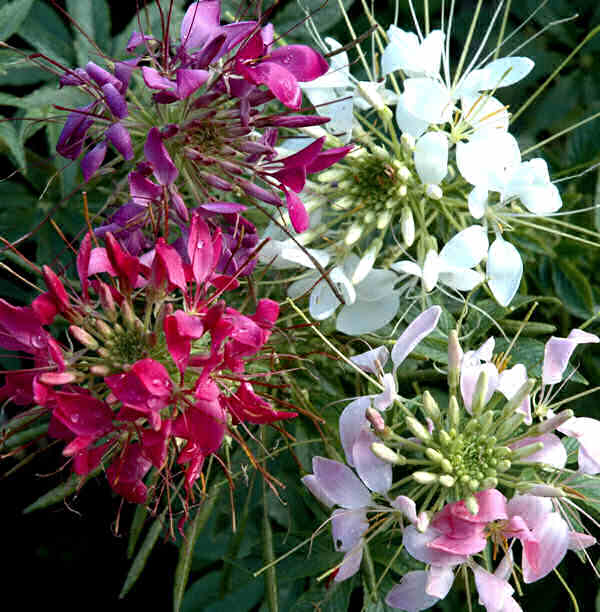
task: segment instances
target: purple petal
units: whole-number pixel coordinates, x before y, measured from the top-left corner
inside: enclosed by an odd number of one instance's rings
[[[442,311],[439,306],[433,306],[425,311],[415,318],[395,343],[391,353],[391,357],[394,364],[394,372],[419,343],[435,329]]]
[[[94,103],[81,107],[69,114],[59,137],[56,148],[59,154],[68,159],[77,159],[82,152],[87,132],[93,123],[93,118],[85,114],[93,109]],[[81,113],[76,111],[83,111],[86,113]]]
[[[134,154],[130,136],[126,128],[119,122],[112,125],[106,132],[106,137],[122,156],[126,160],[130,160],[133,158]]]
[[[533,531],[534,540],[524,543],[524,552],[522,560],[523,579],[525,583],[530,583],[541,579],[555,568],[562,560],[569,546],[569,527],[565,520],[555,511],[546,516],[545,521]]]
[[[367,429],[362,429],[360,432],[352,449],[353,458],[356,471],[361,479],[367,486],[371,490],[378,493],[383,494],[388,492],[392,484],[392,465],[381,460],[371,451],[371,444],[380,440],[374,433]]]
[[[172,91],[176,85],[167,78],[161,75],[156,69],[145,66],[142,69],[142,74],[145,84],[151,89],[157,89],[163,91]]]
[[[136,69],[139,62],[139,58],[134,58],[132,59],[116,62],[114,71],[115,75],[123,85],[120,91],[124,92],[128,88],[133,70]]]
[[[133,170],[128,176],[131,197],[134,203],[146,207],[152,202],[157,201],[161,198],[163,191],[161,187],[148,179],[141,173]]]
[[[154,126],[149,132],[144,148],[144,152],[147,159],[152,165],[154,176],[161,185],[171,185],[176,179],[178,175],[178,171],[171,158],[162,141],[162,138],[159,129]]]
[[[358,543],[369,526],[364,509],[355,510],[337,509],[333,512],[332,519],[332,534],[335,548],[337,551],[346,552],[352,549]]]
[[[182,22],[180,34],[182,47],[189,49],[200,48],[220,32],[220,0],[204,0],[201,2],[195,2],[190,5],[185,14]]]
[[[236,213],[243,212],[247,207],[241,204],[233,202],[208,202],[198,207],[208,212],[224,214],[229,213]]]
[[[343,411],[339,419],[339,432],[341,441],[345,454],[347,463],[351,466],[354,466],[353,457],[353,447],[362,429],[368,426],[365,415],[366,411],[370,404],[369,397],[360,397],[348,405]]]
[[[89,61],[85,68],[88,75],[101,87],[110,82],[117,90],[121,90],[123,84],[113,75],[93,62]]]
[[[81,162],[81,168],[85,182],[88,182],[103,163],[107,149],[107,140],[103,140],[99,143],[85,155]]]
[[[102,88],[106,102],[112,114],[119,119],[123,119],[129,115],[127,103],[124,97],[111,83],[106,83]]]
[[[439,598],[426,594],[428,576],[428,572],[420,570],[408,572],[402,577],[401,582],[393,587],[386,597],[385,603],[389,606],[403,610],[407,612],[418,612],[429,608],[439,601]]]
[[[179,99],[184,99],[188,97],[200,88],[209,78],[209,72],[205,70],[193,69],[179,69],[176,76],[177,86],[177,95]]]
[[[313,470],[319,483],[329,498],[335,501],[335,503],[345,508],[351,509],[355,509],[367,507],[371,501],[371,495],[369,491],[347,465],[318,456],[313,458]]]

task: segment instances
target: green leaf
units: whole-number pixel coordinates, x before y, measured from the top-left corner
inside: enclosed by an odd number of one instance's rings
[[[157,519],[155,519],[145,538],[138,552],[133,561],[119,596],[120,599],[124,598],[135,584],[142,572],[163,528],[167,510],[166,508]]]
[[[0,8],[0,41],[4,41],[18,31],[20,32],[22,24],[28,15],[33,4],[33,0],[14,0]]]
[[[110,16],[109,7],[106,0],[95,0],[91,2],[83,2],[79,0],[67,0],[67,8],[70,16],[85,34],[72,24],[74,32],[74,43],[78,66],[83,66],[90,60],[97,56],[97,51],[91,41],[104,52],[110,52],[111,41],[110,36]]]
[[[198,537],[211,515],[220,491],[220,489],[213,486],[204,500],[196,515],[191,521],[185,531],[185,536],[180,548],[179,557],[175,572],[173,606],[174,612],[179,612],[181,608],[185,591],[189,576],[195,544]]]
[[[19,29],[19,35],[27,41],[34,49],[56,61],[68,65],[73,65],[75,61],[75,55],[72,45],[71,34],[55,10],[46,4],[38,0],[35,5],[34,9],[29,12]]]
[[[557,295],[562,301],[566,309],[572,314],[585,320],[594,314],[594,300],[591,286],[585,275],[577,269],[573,263],[560,259],[555,261],[552,267],[552,277],[555,290]]]
[[[26,167],[25,154],[23,145],[23,141],[14,123],[8,120],[3,120],[0,124],[0,141],[5,149],[7,150],[17,169],[25,171]]]

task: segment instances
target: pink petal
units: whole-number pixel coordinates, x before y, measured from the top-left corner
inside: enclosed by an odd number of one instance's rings
[[[522,364],[516,364],[515,366],[500,373],[497,390],[501,393],[509,400],[512,398],[527,380],[526,367]],[[531,408],[531,404],[529,395],[527,395],[517,410],[526,416],[525,423],[532,424]]]
[[[335,501],[330,498],[327,494],[326,490],[322,487],[314,474],[310,474],[301,478],[301,481],[318,500],[325,505],[331,508],[335,505]]]
[[[338,551],[346,552],[352,549],[358,543],[369,526],[364,509],[353,510],[341,509],[336,509],[332,515],[332,533],[335,549]]]
[[[352,471],[345,465],[341,463],[321,457],[313,457],[313,470],[319,483],[330,499],[334,500],[336,504],[348,509],[366,508],[371,503],[371,495],[369,491]]]
[[[363,543],[361,539],[354,549],[346,553],[343,559],[343,562],[335,576],[334,581],[339,582],[346,580],[355,574],[359,570],[363,554]]]
[[[300,108],[302,100],[302,93],[298,82],[293,73],[277,63],[266,60],[250,68],[246,67],[244,76],[247,76],[255,84],[261,84],[266,85],[273,94],[287,107],[296,110]]]
[[[419,343],[435,329],[442,311],[439,306],[433,306],[428,309],[415,318],[392,347],[391,356],[394,365],[394,372]]]
[[[162,197],[163,189],[148,179],[141,172],[133,171],[128,174],[128,179],[130,190],[130,194],[134,203],[144,206],[148,206],[152,202],[157,201]]]
[[[479,596],[479,602],[486,607],[487,612],[503,612],[505,600],[511,596],[514,590],[508,582],[488,572],[476,564],[473,569],[475,581]]]
[[[95,439],[109,432],[112,428],[112,412],[106,403],[85,394],[77,393],[56,392],[55,396],[57,403],[57,407],[52,414],[57,418],[71,431],[78,436],[84,436]]]
[[[414,526],[410,525],[404,529],[403,538],[403,544],[409,554],[418,561],[429,564],[454,566],[463,563],[468,559],[463,555],[452,554],[431,547],[431,543],[443,534],[436,529],[430,527],[423,533],[419,532]]]
[[[499,376],[497,368],[492,362],[487,363],[483,363],[479,365],[471,366],[464,364],[461,368],[460,384],[461,394],[467,411],[471,414],[471,407],[478,379],[482,372],[488,373],[488,384],[484,404],[487,404],[497,387]]]
[[[205,282],[213,270],[214,266],[214,254],[210,232],[207,225],[198,214],[194,214],[192,217],[187,247],[187,251],[192,267],[194,278],[199,285]]]
[[[370,373],[377,374],[383,369],[389,357],[389,351],[384,345],[368,351],[355,356],[350,357],[350,360],[364,370]]]
[[[392,484],[392,465],[381,460],[371,451],[371,444],[380,440],[375,434],[364,427],[360,432],[352,449],[352,454],[355,468],[360,478],[369,489],[380,494],[385,494],[390,488]]]
[[[569,546],[569,527],[565,520],[556,512],[549,513],[543,522],[533,530],[535,540],[524,543],[524,552],[522,562],[523,578],[525,583],[530,583],[541,579],[554,569],[562,560]]]
[[[569,550],[580,551],[593,545],[596,543],[596,538],[588,534],[573,531],[569,531],[569,539],[568,548]]]
[[[393,587],[385,598],[385,603],[389,606],[403,610],[407,612],[418,612],[429,608],[439,601],[439,598],[427,594],[428,571],[412,571],[407,573],[402,577],[401,582]]]
[[[562,444],[557,436],[553,434],[545,434],[541,436],[526,438],[510,445],[511,448],[515,449],[538,442],[542,442],[545,446],[540,450],[521,460],[525,462],[535,462],[546,463],[560,469],[565,467],[567,459],[567,453],[565,448]]]
[[[551,513],[553,508],[551,500],[548,498],[531,495],[515,495],[507,504],[508,513],[510,517],[519,516],[524,519],[529,529],[532,530],[542,524],[548,514]]]
[[[578,329],[572,330],[567,338],[562,338],[552,337],[545,345],[542,380],[543,384],[554,384],[561,381],[564,371],[573,352],[578,344],[587,343],[596,343],[600,341],[598,337]]]
[[[326,73],[329,67],[324,58],[317,52],[310,47],[303,45],[288,45],[272,50],[267,61],[277,63],[293,74],[298,81],[307,82],[314,80]]]
[[[362,429],[368,426],[365,415],[366,411],[370,404],[369,398],[365,397],[360,397],[347,405],[343,411],[339,419],[339,430],[340,438],[345,454],[347,463],[351,466],[354,466],[353,455],[353,448]]]
[[[83,297],[87,301],[89,298],[88,290],[89,284],[88,275],[89,277],[89,264],[91,256],[92,244],[92,238],[91,233],[87,232],[82,241],[81,241],[77,255],[76,263],[78,274],[80,280]]]
[[[142,74],[144,81],[148,88],[166,91],[170,91],[174,89],[175,85],[172,81],[161,75],[159,71],[151,67],[143,66],[142,69]]]
[[[454,580],[454,574],[451,568],[447,566],[442,566],[432,565],[429,570],[427,580],[426,593],[439,599],[444,599],[450,590]]]

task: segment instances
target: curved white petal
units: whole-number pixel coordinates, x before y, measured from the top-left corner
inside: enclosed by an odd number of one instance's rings
[[[377,375],[383,368],[389,359],[389,352],[386,346],[381,346],[351,357],[350,360],[363,370]]]
[[[487,264],[488,285],[493,295],[500,305],[506,307],[511,302],[519,287],[523,272],[523,264],[520,255],[515,247],[500,237],[497,237],[490,247]]]
[[[509,124],[509,116],[507,108],[497,99],[493,97],[480,94],[474,95],[466,95],[461,98],[462,118],[476,129],[491,128],[498,130],[507,131]]]
[[[398,311],[400,300],[398,293],[392,291],[392,293],[375,301],[358,300],[351,305],[342,306],[336,321],[336,329],[349,335],[358,335],[377,330],[384,326],[392,320]]]
[[[439,274],[439,282],[460,291],[469,291],[483,282],[485,279],[484,275],[480,272],[467,268],[459,268],[453,269],[447,268]]]
[[[529,74],[535,65],[531,59],[524,57],[505,57],[493,61],[486,65],[480,72],[484,73],[479,78],[479,90],[488,90],[511,85],[519,81]]]
[[[381,441],[373,432],[367,429],[362,429],[357,438],[352,450],[353,459],[356,471],[363,482],[370,490],[384,495],[390,488],[392,484],[392,465],[378,458],[371,450],[371,444]]]
[[[442,312],[440,306],[432,306],[416,317],[408,326],[398,339],[392,348],[391,355],[395,371],[406,358],[422,340],[430,334],[436,327]]]
[[[406,106],[403,93],[397,98],[396,107],[396,120],[398,127],[402,133],[406,133],[412,136],[416,139],[426,132],[430,124],[427,120],[420,119],[409,112]]]
[[[390,266],[390,269],[402,274],[406,274],[422,278],[422,271],[419,265],[414,262],[408,260],[404,260],[395,263]]]
[[[488,192],[487,185],[483,185],[479,186],[475,186],[473,190],[469,193],[468,200],[468,206],[470,214],[476,219],[480,219],[484,216],[486,207],[488,203]]]
[[[309,293],[319,280],[321,274],[315,273],[306,274],[306,277],[300,279],[292,283],[288,288],[287,294],[291,299],[295,300]]]
[[[448,138],[446,134],[441,132],[428,132],[419,138],[416,144],[414,155],[414,161],[417,172],[421,180],[425,184],[439,184],[444,178],[448,171]]]
[[[428,251],[425,257],[422,274],[423,287],[426,292],[432,291],[435,287],[438,281],[440,274],[441,267],[439,255],[434,249]]]
[[[481,225],[473,225],[458,233],[443,247],[440,253],[440,257],[443,265],[452,268],[471,268],[475,266],[484,258],[487,253],[489,244],[486,231]]]
[[[364,279],[355,286],[357,299],[365,301],[375,301],[387,297],[392,291],[394,286],[398,280],[398,276],[389,270],[377,269],[372,269]]]
[[[414,116],[431,124],[440,124],[448,122],[452,117],[454,105],[450,90],[441,82],[430,78],[410,78],[404,81],[404,103],[407,111]]]
[[[390,42],[384,50],[381,61],[382,69],[384,76],[398,70],[419,70],[419,64],[414,60],[418,57],[420,45],[418,37],[413,32],[406,32],[395,26],[391,26],[388,30],[388,35]]]
[[[317,320],[323,320],[331,317],[340,304],[339,300],[334,293],[327,282],[321,280],[310,293],[309,302],[309,311],[312,317]]]

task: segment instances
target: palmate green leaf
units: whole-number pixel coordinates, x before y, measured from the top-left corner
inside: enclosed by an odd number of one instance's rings
[[[74,65],[76,59],[70,32],[57,12],[48,5],[40,0],[36,0],[35,4],[22,23],[19,29],[19,35],[30,44],[33,48],[54,60],[69,66]]]
[[[21,27],[28,15],[34,3],[34,0],[15,0],[3,5],[0,9],[0,41],[4,41],[17,32],[21,33]]]
[[[18,86],[16,87],[31,85],[42,81],[55,80],[55,75],[49,71],[34,66],[33,62],[27,59],[27,54],[20,53],[9,49],[0,49],[0,86]],[[10,106],[18,106],[18,104],[9,103]],[[1,94],[4,96],[8,94]]]
[[[12,120],[3,117],[0,121],[0,142],[4,151],[8,153],[17,169],[25,172],[26,166],[25,153],[23,143],[23,139],[20,131]]]
[[[273,20],[276,32],[286,38],[309,43],[314,43],[307,29],[303,24],[295,28],[305,17],[307,13],[312,15],[313,20],[318,24],[319,32],[322,34],[332,29],[343,18],[337,0],[330,0],[326,2],[322,0],[297,0],[288,3],[285,8],[276,14]],[[354,4],[355,0],[343,0],[344,7],[348,9]]]
[[[552,277],[554,286],[556,293],[569,313],[581,318],[586,319],[593,315],[595,306],[591,285],[585,275],[572,263],[563,259],[559,259],[553,262],[552,269]]]
[[[111,23],[109,7],[106,0],[93,0],[93,2],[87,2],[80,0],[67,0],[67,9],[70,16],[85,33],[87,37],[76,27],[72,25],[74,33],[74,43],[78,66],[83,66],[90,60],[94,61],[97,55],[97,51],[87,38],[91,39],[103,52],[109,53],[111,49],[110,27]]]

